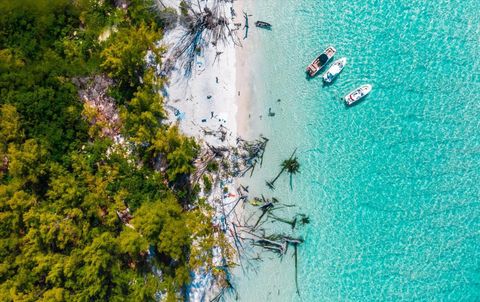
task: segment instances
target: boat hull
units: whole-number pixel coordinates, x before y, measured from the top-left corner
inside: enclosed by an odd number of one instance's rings
[[[350,106],[361,100],[365,97],[370,93],[372,89],[372,85],[368,84],[366,84],[359,87],[352,91],[344,97],[344,99],[346,103],[346,105]]]
[[[323,74],[322,79],[323,77],[324,82],[329,83],[333,82],[334,79],[341,73],[347,62],[347,58],[342,58],[340,59],[335,61],[329,69]]]
[[[321,70],[325,67],[328,62],[332,59],[336,52],[336,49],[332,46],[330,46],[325,49],[325,51],[321,54],[314,60],[312,62],[306,69],[307,74],[311,77],[313,77]]]
[[[256,21],[255,23],[256,27],[267,29],[271,29],[272,27],[272,25],[270,23],[262,21]]]

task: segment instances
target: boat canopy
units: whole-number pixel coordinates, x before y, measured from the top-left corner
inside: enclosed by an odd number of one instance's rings
[[[318,57],[320,65],[324,65],[327,61],[328,63],[329,58],[325,53],[323,53]]]

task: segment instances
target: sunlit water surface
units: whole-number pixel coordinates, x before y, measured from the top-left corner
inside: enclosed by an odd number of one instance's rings
[[[281,214],[287,216],[299,212],[309,213],[312,223],[295,233],[306,238],[299,250],[299,296],[295,291],[292,251],[282,261],[270,254],[263,254],[264,261],[245,269],[247,274],[238,269],[234,279],[240,301],[480,301],[480,59],[480,0],[440,1],[262,0],[246,6],[252,21],[259,19],[273,23],[272,32],[250,27],[250,37],[243,43],[258,43],[256,57],[251,61],[258,63],[258,70],[253,74],[255,95],[251,123],[271,139],[263,168],[249,182],[255,193],[263,192],[298,206]],[[337,48],[336,58],[347,56],[348,65],[333,85],[323,88],[320,76],[307,82],[304,71],[306,65],[329,44]],[[301,165],[301,173],[294,177],[293,190],[289,189],[287,176],[281,177],[273,193],[264,186],[264,179],[273,177],[279,169],[279,163],[296,148]],[[363,83],[372,83],[374,92],[356,106],[347,109],[340,98]],[[276,113],[275,117],[267,117],[269,106]],[[256,273],[251,268],[258,265]]]

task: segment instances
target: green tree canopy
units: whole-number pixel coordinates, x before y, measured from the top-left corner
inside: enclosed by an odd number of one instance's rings
[[[194,204],[196,196],[183,197],[190,190],[188,181],[184,182],[194,170],[198,147],[193,139],[183,136],[176,127],[167,125],[158,89],[163,83],[154,73],[155,68],[145,62],[147,54],[152,54],[156,65],[163,50],[155,44],[161,36],[156,17],[150,8],[152,4],[149,0],[130,0],[126,9],[115,6],[115,1],[77,0],[21,0],[0,2],[0,140],[0,301],[154,301],[156,296],[164,294],[171,300],[180,299],[192,269],[211,260],[209,249],[216,243],[210,226],[211,214]],[[83,103],[79,98],[75,79],[88,78],[105,73],[115,82],[110,92],[120,113],[122,143],[115,143],[113,137],[101,137],[85,120]],[[164,160],[166,171],[158,171],[155,164]]]

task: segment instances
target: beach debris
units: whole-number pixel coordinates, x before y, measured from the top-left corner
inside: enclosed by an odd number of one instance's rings
[[[235,243],[238,255],[242,260],[246,260],[249,265],[251,260],[261,261],[262,257],[258,254],[254,255],[248,252],[248,246],[245,242],[250,243],[251,246],[259,248],[264,251],[273,253],[277,255],[281,258],[287,254],[289,247],[293,247],[293,256],[295,259],[295,283],[297,295],[300,295],[298,280],[298,246],[304,242],[302,237],[280,233],[267,234],[267,229],[262,227],[265,221],[261,219],[266,215],[269,217],[276,217],[276,220],[290,224],[293,231],[297,223],[302,224],[309,223],[308,215],[302,214],[296,214],[292,220],[287,219],[283,219],[271,213],[276,209],[281,209],[276,205],[281,205],[275,197],[268,199],[263,196],[259,197],[254,197],[252,202],[259,206],[260,214],[255,223],[251,224],[247,223],[250,219],[246,220],[243,225],[236,224],[231,232],[237,242]],[[292,205],[282,205],[285,207],[289,207]],[[242,261],[242,269],[244,269],[244,265]]]
[[[238,295],[230,280],[230,269],[235,265],[239,265],[245,272],[258,270],[258,262],[262,261],[263,253],[273,253],[281,257],[287,255],[290,246],[293,253],[297,252],[298,246],[303,242],[302,238],[292,234],[270,234],[266,231],[265,224],[274,222],[287,223],[295,230],[306,221],[306,215],[298,214],[291,218],[286,217],[278,212],[293,205],[284,204],[274,197],[259,197],[249,198],[249,187],[240,185],[232,187],[233,177],[242,176],[248,173],[252,174],[257,165],[262,165],[268,139],[262,136],[252,142],[238,137],[235,146],[219,145],[214,145],[204,142],[194,163],[195,171],[189,178],[190,184],[193,188],[196,184],[205,189],[205,178],[211,183],[213,198],[211,205],[215,208],[215,217],[213,221],[213,226],[220,236],[226,236],[230,242],[231,254],[227,254],[225,247],[218,247],[215,253],[219,259],[214,269],[222,272],[220,279],[214,282],[220,286],[212,289],[212,301],[221,301],[225,295]],[[228,135],[229,131],[225,126],[221,125],[218,129],[200,128],[207,134],[223,139]],[[246,204],[253,199],[256,209],[249,218],[244,215],[238,215],[237,209]],[[211,112],[212,117],[218,118],[215,112]]]
[[[212,97],[212,95],[209,95],[208,94],[207,99],[211,99]]]
[[[257,164],[261,164],[259,165],[262,166],[263,158],[268,141],[268,139],[260,135],[260,138],[254,141],[247,141],[240,138],[237,139],[238,151],[241,151],[238,153],[237,170],[237,176],[243,176],[250,171],[250,177],[254,171]]]
[[[212,65],[214,65],[217,59],[223,52],[221,52],[217,51],[213,62]]]
[[[264,205],[260,206],[262,213],[257,220],[258,221],[254,224],[253,229],[255,229],[258,225],[261,220],[274,206],[272,202],[266,202]]]
[[[124,208],[126,209],[119,211],[120,210],[116,210],[116,213],[118,217],[122,222],[124,225],[132,229],[135,229],[133,225],[130,224],[130,222],[133,217],[130,213],[130,211],[128,207]]]
[[[218,131],[220,134],[220,141],[224,142],[226,138],[227,133],[227,129],[222,125],[220,125]],[[225,120],[224,121],[225,123]]]
[[[241,201],[243,201],[247,200],[248,197],[249,196],[244,193],[249,193],[242,190],[243,186],[239,186],[241,187],[237,188],[237,192],[239,195],[239,196],[234,205],[227,214],[228,217],[236,208]]]
[[[299,288],[298,283],[298,244],[296,241],[294,244],[293,242],[294,250],[294,254],[295,272],[295,279],[296,289],[296,293],[300,296]]]
[[[310,223],[310,220],[308,216],[304,214],[296,214],[293,218],[293,220],[289,220],[284,218],[279,217],[274,214],[270,212],[268,215],[268,217],[280,222],[288,224],[291,226],[292,230],[294,230],[297,225],[297,223],[301,223],[299,224],[304,225]]]
[[[83,115],[85,119],[91,125],[96,125],[100,127],[100,135],[104,137],[114,138],[120,136],[121,122],[120,115],[114,99],[108,94],[114,81],[106,75],[98,75],[90,77],[78,77],[71,80],[78,89],[78,94],[84,105]]]
[[[268,116],[271,117],[275,116],[275,114],[271,109],[271,107],[270,107],[268,112]]]
[[[260,247],[268,251],[274,252],[280,256],[284,256],[287,253],[289,244],[294,246],[303,243],[303,238],[297,238],[286,235],[281,234],[261,235],[251,232],[246,232],[253,237],[249,240],[251,240],[253,245]]]

